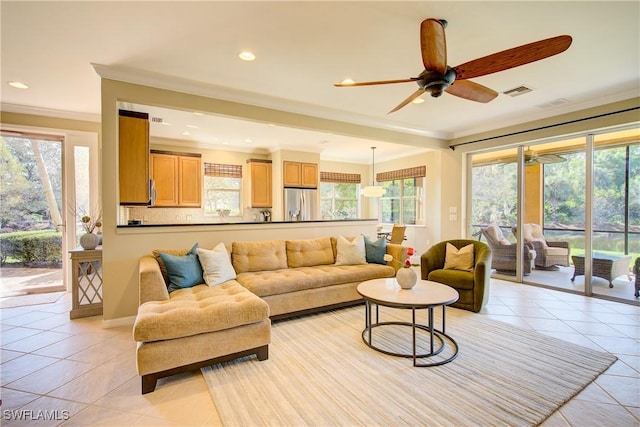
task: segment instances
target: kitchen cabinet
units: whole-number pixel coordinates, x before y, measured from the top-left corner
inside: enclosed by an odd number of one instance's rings
[[[150,185],[149,180],[150,176],[149,161],[149,125],[148,114],[125,110],[119,110],[118,134],[119,178],[119,201],[121,205],[148,205],[150,201]]]
[[[156,196],[154,207],[200,207],[202,195],[202,171],[200,154],[165,152],[166,151],[151,150],[151,177],[154,183]]]
[[[310,188],[318,188],[318,166],[314,163],[295,162],[289,161],[283,161],[283,187]]]
[[[247,162],[249,166],[250,203],[250,207],[255,208],[268,208],[272,207],[272,163],[270,160],[254,159],[249,159]]]

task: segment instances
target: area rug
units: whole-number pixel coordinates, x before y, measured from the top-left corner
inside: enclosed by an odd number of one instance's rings
[[[364,306],[350,308],[274,322],[269,359],[261,362],[249,357],[201,369],[223,424],[227,426],[382,425],[486,426],[491,425],[525,426],[540,424],[558,408],[582,390],[615,361],[616,357],[465,311],[454,309],[447,309],[446,332],[456,340],[460,349],[457,358],[445,365],[427,368],[413,367],[411,359],[389,356],[372,349],[363,344]],[[381,345],[394,340],[399,347],[410,348],[411,328],[391,327],[398,330],[385,337],[376,337]],[[407,310],[381,309],[381,321],[407,320]],[[419,339],[424,347],[426,336]]]

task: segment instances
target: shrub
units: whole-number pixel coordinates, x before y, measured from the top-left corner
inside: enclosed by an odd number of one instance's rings
[[[54,230],[40,230],[38,231],[23,231],[10,233],[0,234],[0,264],[4,265],[8,259],[15,259],[25,265],[62,263],[62,237],[61,233]]]

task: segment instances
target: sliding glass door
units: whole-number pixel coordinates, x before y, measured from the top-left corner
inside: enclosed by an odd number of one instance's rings
[[[499,228],[504,238],[503,245],[516,243],[519,254],[513,261],[516,268],[509,274],[500,261],[493,268],[495,277],[589,295],[593,294],[619,300],[636,300],[632,264],[640,254],[640,132],[638,125],[566,138],[533,142],[517,147],[471,154],[469,158],[471,163],[469,204],[471,223],[469,233],[483,241],[488,237],[480,231],[490,225]],[[502,258],[508,249],[503,246],[494,249]]]

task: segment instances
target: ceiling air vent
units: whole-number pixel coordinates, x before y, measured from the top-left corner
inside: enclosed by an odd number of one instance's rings
[[[152,117],[151,121],[154,123],[163,123],[163,119],[159,117]]]
[[[523,85],[503,92],[503,94],[508,95],[512,97],[518,96],[532,91],[532,89]]]

